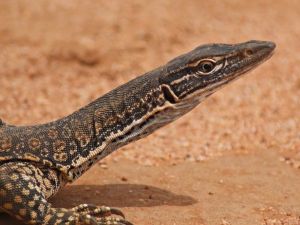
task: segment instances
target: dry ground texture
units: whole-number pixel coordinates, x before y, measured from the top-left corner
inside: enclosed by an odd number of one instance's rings
[[[300,225],[300,218],[300,50],[300,4],[298,0],[290,1],[258,0],[247,1],[233,0],[220,1],[184,0],[139,0],[91,1],[69,0],[1,0],[0,8],[0,118],[11,124],[33,124],[47,122],[68,114],[115,87],[166,62],[177,55],[190,50],[200,44],[212,42],[234,43],[254,39],[271,40],[277,43],[277,50],[272,59],[247,76],[215,94],[186,116],[141,141],[131,144],[112,154],[73,184],[67,187],[51,200],[54,205],[60,207],[71,207],[83,202],[120,207],[126,213],[128,220],[140,225]],[[20,224],[0,214],[0,225]]]

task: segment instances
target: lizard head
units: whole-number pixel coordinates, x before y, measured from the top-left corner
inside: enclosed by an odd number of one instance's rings
[[[237,44],[210,44],[200,46],[188,53],[180,56],[172,60],[166,65],[164,75],[159,79],[165,99],[174,105],[183,103],[190,101],[197,103],[205,98],[226,84],[234,80],[257,66],[269,58],[270,58],[276,45],[272,42],[260,41],[253,41],[255,40]]]

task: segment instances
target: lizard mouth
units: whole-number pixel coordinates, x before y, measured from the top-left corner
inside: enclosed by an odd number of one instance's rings
[[[211,84],[214,86],[222,85],[232,81],[251,71],[264,62],[271,58],[274,53],[274,50],[276,46],[273,42],[263,42],[262,46],[256,47],[255,53],[252,53],[255,51],[251,50],[252,55],[248,56],[247,56],[231,67],[230,71],[232,68],[232,72],[227,74],[226,73],[222,76],[219,76],[218,79],[221,82],[215,82],[218,84]],[[247,48],[244,52],[248,52]]]

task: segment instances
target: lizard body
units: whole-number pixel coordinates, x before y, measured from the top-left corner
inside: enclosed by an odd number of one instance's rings
[[[250,41],[234,45],[218,44],[202,45],[192,51],[172,60],[165,65],[132,80],[108,93],[68,116],[58,120],[44,124],[29,126],[15,126],[7,124],[0,120],[0,210],[4,211],[26,223],[33,224],[59,225],[66,224],[72,225],[85,224],[101,225],[116,224],[122,225],[131,223],[122,218],[111,216],[115,214],[124,217],[118,209],[88,205],[84,204],[72,209],[54,209],[46,200],[53,195],[64,185],[77,179],[95,163],[120,147],[150,134],[159,128],[175,120],[196,107],[199,103],[224,85],[231,82],[269,58],[275,46],[272,42]]]

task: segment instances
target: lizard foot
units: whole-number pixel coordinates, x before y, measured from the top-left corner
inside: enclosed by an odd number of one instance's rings
[[[103,218],[99,218],[93,217],[89,215],[84,215],[80,217],[80,222],[86,225],[133,225],[132,223],[122,218],[108,217]]]
[[[14,162],[0,167],[0,211],[3,211],[20,220],[27,224],[38,225],[134,225],[126,220],[125,220],[124,215],[120,210],[103,206],[98,207],[94,205],[83,204],[71,209],[61,208],[53,208],[52,206],[47,200],[40,186],[39,176],[34,176],[43,172],[34,166],[27,163]]]
[[[82,204],[78,206],[70,209],[76,213],[80,214],[80,221],[85,224],[92,225],[134,225],[128,221],[125,220],[125,217],[121,210],[115,208],[111,208],[106,206],[97,206],[90,204]],[[119,216],[123,218],[113,217],[111,217],[116,215],[117,216]]]
[[[78,206],[73,208],[72,207],[72,211],[79,213],[82,215],[89,215],[97,217],[108,217],[114,215],[120,216],[124,218],[122,219],[125,219],[125,216],[122,211],[116,208],[113,208],[105,206],[98,206],[90,204],[82,204]]]

